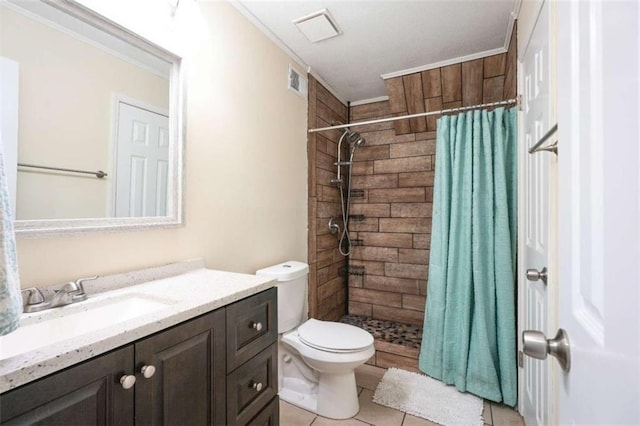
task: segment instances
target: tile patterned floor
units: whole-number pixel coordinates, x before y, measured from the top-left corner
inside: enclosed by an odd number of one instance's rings
[[[360,407],[359,413],[352,419],[336,421],[322,417],[280,400],[280,426],[325,426],[329,425],[354,426],[365,426],[369,425],[382,426],[432,426],[437,424],[424,419],[407,414],[403,412],[376,404],[371,401],[375,389],[384,374],[385,369],[367,365],[363,365],[356,370],[356,381],[358,386]],[[485,401],[483,414],[485,425],[494,426],[524,426],[524,421],[518,413],[509,407],[491,402]]]
[[[367,317],[355,315],[346,315],[339,320],[341,322],[356,326],[365,330],[372,334],[375,339],[380,339],[392,343],[414,348],[420,348],[421,341],[423,333],[420,326],[401,323],[393,321],[375,319]]]

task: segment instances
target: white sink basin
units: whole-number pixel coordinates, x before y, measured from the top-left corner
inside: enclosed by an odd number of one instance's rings
[[[6,359],[83,335],[169,307],[174,301],[157,298],[144,294],[131,294],[94,301],[90,300],[59,308],[55,308],[26,316],[21,325],[17,330],[5,336],[0,337],[0,360]]]

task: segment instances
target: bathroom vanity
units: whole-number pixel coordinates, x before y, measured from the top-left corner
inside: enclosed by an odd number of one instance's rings
[[[39,424],[191,424],[195,425],[216,424],[278,424],[277,371],[277,306],[276,291],[271,280],[248,275],[199,269],[173,277],[99,293],[78,305],[102,298],[140,297],[147,294],[175,302],[156,311],[113,325],[104,317],[105,326],[87,335],[0,360],[1,387],[0,404],[0,424]],[[94,302],[98,308],[105,304],[99,300]],[[75,363],[78,356],[86,359]]]

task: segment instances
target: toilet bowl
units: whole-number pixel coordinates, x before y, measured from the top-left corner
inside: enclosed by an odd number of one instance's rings
[[[257,275],[274,277],[277,281],[278,295],[278,364],[279,394],[281,399],[328,418],[337,419],[345,419],[353,417],[359,411],[359,407],[354,370],[373,356],[375,352],[373,335],[353,325],[310,319],[304,321],[304,305],[308,274],[308,264],[291,261],[257,271]]]
[[[281,341],[294,350],[302,359],[306,365],[317,372],[317,385],[315,401],[311,398],[311,403],[315,402],[315,406],[307,404],[303,407],[323,416],[335,419],[346,419],[355,416],[359,410],[359,406],[354,369],[363,364],[374,355],[373,337],[366,331],[350,325],[309,319],[295,330],[282,335]],[[309,334],[308,328],[313,328],[323,346],[318,345],[315,340],[309,341],[305,339]],[[359,343],[349,345],[349,337],[357,337],[354,341]],[[288,401],[295,404],[299,401],[299,396],[293,401]],[[326,343],[325,340],[335,342],[335,344]],[[288,395],[283,394],[285,400]]]

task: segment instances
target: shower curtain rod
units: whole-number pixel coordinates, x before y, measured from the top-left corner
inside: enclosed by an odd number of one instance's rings
[[[510,99],[508,100],[481,104],[470,106],[446,109],[441,110],[394,117],[351,123],[320,128],[310,129],[309,128],[308,133],[312,133],[330,130],[348,128],[358,126],[394,121],[399,120],[415,118],[441,114],[452,112],[457,112],[481,108],[503,105],[518,104],[518,99]]]

